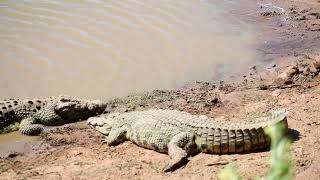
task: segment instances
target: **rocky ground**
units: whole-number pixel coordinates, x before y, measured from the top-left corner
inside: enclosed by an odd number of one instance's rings
[[[290,130],[289,134],[293,141],[291,149],[294,163],[294,172],[296,179],[320,179],[320,157],[318,151],[320,147],[320,42],[320,0],[275,0],[271,2],[279,7],[262,6],[257,11],[257,16],[253,19],[265,30],[265,36],[260,38],[264,43],[257,48],[263,52],[263,65],[254,65],[243,75],[241,80],[236,83],[224,82],[197,82],[177,90],[167,91],[159,90],[148,93],[112,100],[106,110],[106,113],[117,111],[123,112],[153,108],[179,109],[194,114],[203,114],[230,122],[243,120],[261,116],[276,108],[287,108],[289,112],[288,122]],[[130,142],[126,142],[116,147],[109,147],[103,143],[104,136],[82,124],[67,125],[57,132],[44,137],[42,141],[34,144],[34,150],[26,154],[21,155],[11,154],[0,160],[0,179],[180,179],[184,178],[193,179],[217,179],[217,175],[226,164],[231,163],[238,168],[240,173],[248,179],[264,175],[268,169],[270,155],[269,151],[256,153],[229,155],[216,155],[200,154],[191,158],[189,162],[182,168],[170,173],[163,173],[161,170],[169,158],[166,154],[162,154],[138,147]],[[256,1],[261,4],[267,4],[271,1]]]

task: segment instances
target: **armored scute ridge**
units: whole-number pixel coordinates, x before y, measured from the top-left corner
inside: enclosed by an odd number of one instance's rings
[[[106,106],[106,104],[100,101],[96,100],[92,101],[76,99],[76,98],[64,95],[59,95],[61,96],[42,99],[33,99],[27,100],[11,99],[0,102],[0,133],[6,132],[11,130],[9,127],[16,123],[20,123],[19,129],[21,133],[29,135],[37,135],[42,132],[49,130],[47,126],[55,126],[62,125],[66,123],[74,122],[80,120],[84,120],[92,116],[102,113]]]
[[[170,154],[171,160],[168,165],[164,170],[167,171],[171,170],[183,160],[188,155],[200,152],[209,153],[224,154],[250,152],[263,149],[270,146],[270,138],[264,132],[264,128],[279,123],[283,123],[287,128],[287,111],[283,110],[279,110],[275,111],[268,117],[256,119],[250,122],[234,123],[228,123],[216,121],[205,116],[197,116],[184,112],[172,110],[149,110],[147,111],[139,111],[121,114],[117,113],[107,116],[88,118],[88,124],[103,134],[108,135],[107,139],[108,145],[115,145],[125,140],[129,140],[140,146],[160,152],[164,152]]]
[[[27,117],[31,116],[37,112],[49,103],[53,101],[53,99],[49,98],[47,99],[34,99],[30,100],[10,99],[2,101],[0,101],[0,132],[3,131],[11,125],[17,122],[18,123],[23,119]]]

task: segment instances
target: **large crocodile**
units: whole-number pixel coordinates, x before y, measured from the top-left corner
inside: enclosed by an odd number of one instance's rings
[[[44,131],[51,129],[46,126],[56,126],[77,121],[83,119],[84,120],[92,116],[102,113],[106,106],[106,103],[96,100],[91,101],[78,99],[70,96],[65,95],[61,95],[57,97],[53,97],[42,99],[30,99],[25,100],[11,99],[0,102],[0,133],[3,132],[10,131],[9,127],[16,123],[20,123],[19,129],[21,133],[28,135],[37,135]]]
[[[148,110],[146,111],[138,111],[121,114],[115,113],[104,116],[89,118],[87,123],[98,131],[108,136],[106,139],[108,145],[116,145],[125,140],[129,140],[140,146],[150,149],[169,154],[170,160],[164,171],[170,171],[175,169],[190,155],[201,152],[223,154],[251,152],[263,149],[269,147],[270,143],[270,138],[264,132],[264,128],[277,123],[282,123],[288,128],[286,117],[288,112],[284,110],[276,110],[268,117],[259,118],[249,122],[230,123],[212,120],[205,116],[197,116],[184,112],[173,110]]]

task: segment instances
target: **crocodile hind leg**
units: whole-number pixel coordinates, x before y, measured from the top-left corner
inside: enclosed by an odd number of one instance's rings
[[[164,172],[172,171],[178,168],[182,165],[187,161],[187,156],[191,153],[188,151],[193,149],[191,148],[196,148],[195,145],[194,137],[195,137],[194,133],[182,132],[173,137],[170,141],[168,145],[168,153],[170,157],[170,160],[163,170]]]

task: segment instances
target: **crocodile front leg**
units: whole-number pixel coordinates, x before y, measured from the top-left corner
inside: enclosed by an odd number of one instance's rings
[[[188,132],[181,132],[173,137],[169,143],[168,146],[168,153],[170,157],[170,160],[163,170],[165,172],[172,171],[178,168],[182,165],[187,161],[187,157],[193,149],[191,149],[195,147],[195,143],[194,138],[195,137],[194,133]]]
[[[108,136],[112,128],[112,123],[113,123],[111,119],[106,119],[108,118],[101,116],[103,117],[92,117],[87,120],[87,124],[91,127],[95,129],[99,132],[107,136]]]
[[[60,124],[61,121],[63,121],[61,117],[57,114],[56,113],[54,109],[55,105],[54,104],[50,104],[40,110],[31,117],[27,118],[22,120],[20,124],[19,130],[22,134],[29,135],[38,135],[42,132],[49,132],[51,128],[50,128],[44,125],[51,125]]]
[[[32,117],[28,117],[30,118],[23,119],[20,124],[19,130],[22,134],[27,135],[37,135],[41,133],[44,129],[44,126],[41,124],[33,124],[35,123],[35,119]]]
[[[121,143],[126,140],[127,140],[127,133],[129,129],[128,129],[129,127],[125,125],[126,126],[122,126],[118,128],[112,128],[110,132],[108,137],[106,139],[107,144],[110,146],[115,146]]]

